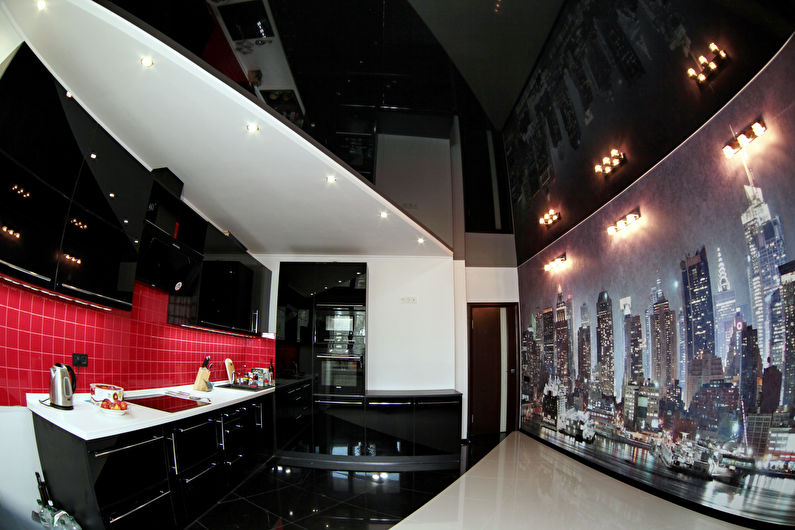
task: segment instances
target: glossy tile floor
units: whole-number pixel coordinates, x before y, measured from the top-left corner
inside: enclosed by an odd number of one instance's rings
[[[701,529],[740,528],[664,500],[616,480],[568,457],[519,432],[513,432],[448,488],[396,526],[399,530],[428,529],[466,529],[585,528],[590,530],[600,528],[637,530],[697,528]]]
[[[315,470],[293,467],[278,467],[269,465],[252,476],[191,526],[190,530],[211,529],[383,529],[390,528],[431,499],[460,476],[458,471],[443,471],[384,473]]]

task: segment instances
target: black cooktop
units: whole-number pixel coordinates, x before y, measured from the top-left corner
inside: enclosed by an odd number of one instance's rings
[[[176,412],[208,405],[209,403],[202,401],[198,401],[190,399],[185,399],[167,395],[160,395],[156,396],[135,398],[126,398],[125,401],[138,405],[166,412]]]

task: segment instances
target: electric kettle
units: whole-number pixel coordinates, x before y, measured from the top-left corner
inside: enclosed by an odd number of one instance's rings
[[[57,363],[50,368],[50,381],[49,385],[50,405],[55,408],[67,410],[73,409],[73,394],[76,387],[77,377],[71,366],[61,363]]]

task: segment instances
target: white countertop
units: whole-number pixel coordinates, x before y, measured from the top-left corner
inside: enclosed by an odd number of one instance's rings
[[[192,395],[209,398],[211,402],[207,405],[177,412],[165,412],[134,404],[128,403],[127,413],[123,415],[114,415],[105,413],[96,405],[90,403],[89,393],[76,393],[73,399],[74,410],[60,410],[39,402],[49,397],[48,393],[30,393],[26,394],[28,408],[34,413],[63,429],[85,440],[92,440],[159,425],[206,413],[274,392],[274,387],[269,387],[256,391],[251,391],[226,388],[217,384],[210,392],[193,391],[192,385],[186,385],[143,390],[125,391],[125,398],[141,397],[162,394],[168,390],[188,392]]]

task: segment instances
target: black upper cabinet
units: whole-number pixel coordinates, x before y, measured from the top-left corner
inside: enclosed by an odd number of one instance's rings
[[[176,196],[171,193],[161,183],[155,182],[152,187],[146,215],[146,220],[166,234],[200,254],[204,253],[204,246],[207,233],[207,222]]]
[[[131,310],[137,257],[138,253],[133,242],[121,228],[113,226],[75,202],[71,203],[63,240],[57,278],[57,286],[58,290],[75,297],[127,310]]]
[[[0,225],[0,272],[43,287],[52,288],[55,276],[63,225],[69,205],[67,197],[42,181],[9,157],[0,148]]]
[[[7,155],[21,166],[55,188],[66,196],[71,197],[82,160],[81,154],[61,104],[59,94],[65,96],[65,92],[27,46],[22,44],[0,80],[0,145]]]

